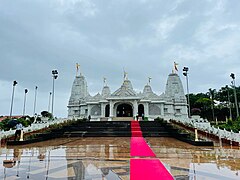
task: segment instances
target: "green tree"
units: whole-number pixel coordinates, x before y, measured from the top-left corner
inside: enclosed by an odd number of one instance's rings
[[[47,111],[42,111],[41,113],[42,117],[48,117],[50,119],[54,118],[53,117],[51,113]]]

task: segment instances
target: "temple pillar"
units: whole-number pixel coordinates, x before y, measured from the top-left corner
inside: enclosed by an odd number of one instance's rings
[[[105,104],[103,103],[101,103],[101,117],[105,117]]]
[[[134,100],[133,105],[133,116],[136,116],[138,112],[138,107],[137,100]]]
[[[160,106],[161,111],[160,113],[163,117],[164,115],[164,105],[163,102]]]
[[[91,107],[88,103],[87,110],[88,108],[87,114],[87,116],[88,118],[91,113]]]
[[[109,117],[113,117],[113,105],[114,105],[112,100],[110,100],[110,112]]]
[[[149,103],[144,103],[144,113],[145,115],[143,116],[148,117],[149,117]]]

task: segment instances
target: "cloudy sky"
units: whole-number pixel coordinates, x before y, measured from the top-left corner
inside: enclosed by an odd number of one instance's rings
[[[61,117],[67,117],[67,105],[76,71],[75,66],[76,61],[81,64],[81,71],[86,77],[91,96],[101,91],[103,84],[103,77],[106,77],[112,92],[121,85],[123,77],[123,68],[128,72],[128,76],[137,92],[142,90],[150,75],[152,79],[151,86],[157,94],[164,92],[167,76],[171,72],[174,60],[179,63],[179,72],[185,88],[185,80],[182,74],[183,66],[189,66],[190,93],[205,92],[210,88],[218,88],[230,83],[229,73],[236,73],[236,82],[239,86],[240,70],[240,0],[173,0],[169,1],[163,0],[28,0],[0,0],[0,65],[1,69],[0,80],[0,115],[9,115],[13,79],[18,81],[15,91],[13,114],[22,114],[23,108],[24,89],[28,88],[26,111],[29,115],[33,115],[34,89],[38,85],[37,104],[36,109],[38,113],[48,108],[49,93],[52,88],[52,78],[51,71],[56,68],[59,72],[59,77],[56,81],[55,115]]]

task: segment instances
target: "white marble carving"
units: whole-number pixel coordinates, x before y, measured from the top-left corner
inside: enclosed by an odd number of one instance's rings
[[[122,84],[119,89],[111,93],[109,86],[108,87],[105,83],[101,93],[99,93],[94,96],[90,96],[88,92],[86,78],[82,75],[76,76],[72,86],[72,92],[69,100],[68,109],[68,118],[86,118],[90,116],[92,120],[96,119],[95,120],[107,117],[112,120],[117,117],[125,117],[132,116],[130,117],[142,116],[150,118],[148,119],[153,119],[157,117],[180,117],[187,118],[187,103],[183,88],[182,83],[179,77],[176,73],[171,73],[168,77],[166,86],[164,94],[158,95],[152,91],[152,89],[149,83],[144,86],[142,93],[136,93],[134,89],[130,80],[125,76]]]

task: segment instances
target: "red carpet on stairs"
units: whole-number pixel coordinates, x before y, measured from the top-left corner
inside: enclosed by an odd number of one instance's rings
[[[146,142],[143,137],[133,137],[131,138],[130,149],[131,147],[130,154],[131,156],[146,157],[156,157],[156,156],[152,150],[151,149]]]
[[[145,159],[142,157],[156,157],[156,156],[145,140],[142,136],[142,132],[138,121],[131,121],[131,131],[132,135],[130,145],[130,155],[132,158],[130,160],[130,180],[171,180],[175,179],[172,176],[164,166],[159,159]],[[133,158],[133,157],[137,157],[135,156],[140,157],[142,158]]]
[[[138,121],[131,121],[131,129],[132,137],[142,137],[142,132]]]
[[[131,159],[130,162],[130,180],[172,180],[174,179],[168,171],[160,161],[159,159]]]

